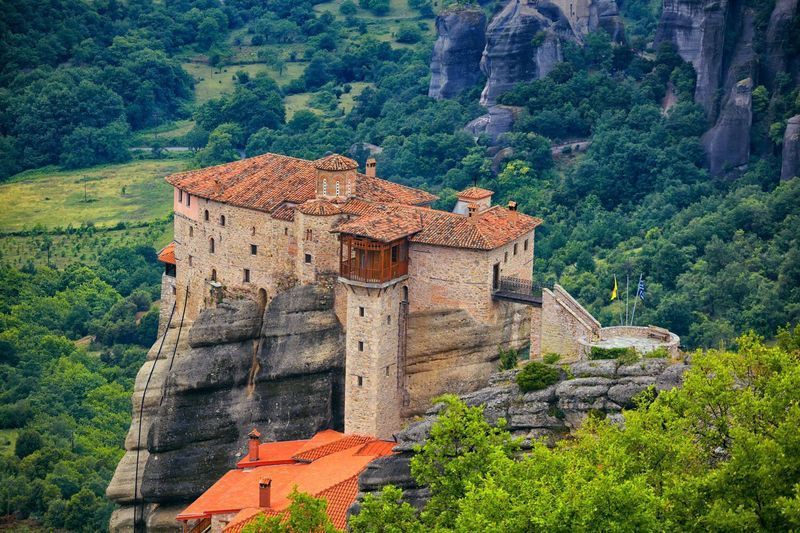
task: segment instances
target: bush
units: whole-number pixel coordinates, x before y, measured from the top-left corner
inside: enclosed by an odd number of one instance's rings
[[[355,3],[351,0],[346,0],[339,6],[339,12],[344,16],[351,16],[357,14],[357,7]]]
[[[650,358],[669,358],[670,356],[669,352],[668,352],[667,348],[662,346],[657,348],[656,349],[646,353],[643,357]]]
[[[519,359],[519,355],[517,350],[511,349],[505,350],[499,347],[498,351],[499,359],[499,364],[500,370],[509,370],[515,368]]]
[[[413,44],[421,41],[422,35],[419,28],[414,26],[410,24],[402,24],[397,33],[396,39],[398,43]]]
[[[543,389],[558,382],[561,374],[559,369],[542,363],[534,362],[529,362],[519,373],[516,379],[520,389],[524,392],[529,392]]]
[[[605,348],[594,346],[591,349],[589,358],[593,360],[622,359],[626,360],[633,359],[638,359],[638,355],[633,347]]]
[[[557,363],[560,359],[561,355],[553,352],[551,352],[543,355],[542,360],[545,364],[553,364]]]

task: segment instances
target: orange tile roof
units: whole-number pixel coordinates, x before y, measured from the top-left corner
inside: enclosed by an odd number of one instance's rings
[[[290,222],[294,220],[294,215],[296,207],[291,204],[284,204],[275,209],[271,214],[271,218],[279,220],[290,221]]]
[[[238,513],[225,531],[239,531],[261,511],[271,515],[279,514],[289,506],[288,496],[295,487],[300,491],[328,499],[328,514],[338,527],[344,527],[347,510],[355,499],[357,492],[357,477],[367,464],[376,458],[390,453],[395,443],[358,435],[347,435],[331,430],[318,432],[312,439],[262,444],[258,453],[272,453],[273,459],[284,459],[292,452],[294,462],[251,467],[246,464],[246,458],[239,463],[240,468],[229,471],[204,493],[178,515],[178,520],[190,520],[222,513]],[[271,508],[259,510],[259,481],[264,478],[271,478]]]
[[[335,227],[333,231],[364,237],[383,242],[391,242],[401,237],[409,236],[411,242],[442,246],[483,250],[492,250],[522,236],[541,224],[543,220],[498,206],[493,207],[469,217],[460,214],[396,204],[389,205],[376,205],[364,215],[356,219],[344,222]]]
[[[284,203],[301,204],[316,197],[316,170],[313,162],[286,156],[270,153],[222,165],[170,175],[165,178],[168,183],[193,195],[228,204],[272,213]],[[415,205],[433,202],[437,197],[430,193],[359,173],[353,195],[370,202],[393,202]]]
[[[330,171],[340,171],[353,170],[358,168],[358,163],[354,160],[338,154],[331,154],[313,162],[315,168]]]
[[[493,191],[477,187],[470,187],[458,193],[457,194],[457,198],[462,199],[473,200],[477,200],[485,198],[493,195],[495,193]]]
[[[158,252],[158,260],[162,262],[174,265],[176,264],[175,255],[175,242],[173,241]]]
[[[329,216],[339,214],[343,211],[341,208],[335,204],[327,200],[321,199],[312,199],[296,207],[295,209],[306,215],[317,216]]]

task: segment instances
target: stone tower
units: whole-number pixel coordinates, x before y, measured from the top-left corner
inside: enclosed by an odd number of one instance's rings
[[[345,432],[375,436],[381,439],[392,439],[392,434],[399,430],[404,374],[403,361],[405,334],[404,330],[407,291],[401,278],[382,284],[370,284],[345,281],[348,286],[347,313],[347,334],[345,372]]]

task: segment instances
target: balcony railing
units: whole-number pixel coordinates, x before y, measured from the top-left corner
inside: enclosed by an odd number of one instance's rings
[[[342,260],[340,264],[340,275],[347,279],[367,283],[381,283],[404,276],[408,273],[408,261],[402,261],[387,265],[374,265],[367,266],[361,265],[358,258],[354,258],[347,260]]]
[[[552,289],[552,285],[514,277],[500,277],[499,282],[495,288],[495,292],[511,293],[528,296],[541,297],[543,288]]]

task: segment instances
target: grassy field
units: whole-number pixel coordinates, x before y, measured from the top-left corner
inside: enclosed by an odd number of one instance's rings
[[[146,227],[107,231],[88,232],[59,235],[50,235],[50,266],[61,268],[76,262],[90,266],[96,263],[99,256],[107,246],[137,243],[148,244],[159,250],[172,239],[172,224],[168,222],[155,222]],[[18,269],[31,263],[37,266],[46,265],[48,261],[44,238],[40,236],[6,236],[0,238],[0,260]]]
[[[195,92],[195,100],[198,105],[212,99],[219,98],[222,94],[232,92],[234,88],[234,72],[241,70],[253,76],[264,71],[283,86],[291,80],[300,76],[305,68],[306,62],[287,62],[282,75],[264,63],[235,65],[228,65],[218,69],[202,63],[183,63],[183,68],[196,79]]]
[[[187,159],[174,156],[168,159],[136,161],[124,164],[98,166],[86,169],[68,171],[50,167],[25,172],[0,185],[0,201],[6,206],[0,213],[0,232],[20,231],[40,225],[47,229],[92,223],[98,226],[111,226],[119,222],[140,222],[161,219],[170,214],[172,205],[171,189],[163,179],[165,175],[186,169]]]
[[[350,93],[344,94],[340,97],[340,106],[344,111],[345,113],[349,113],[355,105],[355,99],[362,93],[365,88],[373,85],[374,84],[363,82],[354,82],[350,84],[352,88]]]
[[[151,128],[137,131],[133,141],[133,146],[142,146],[147,147],[156,138],[160,139],[171,145],[180,142],[180,138],[190,131],[194,125],[194,121],[190,120],[181,120]]]
[[[16,429],[0,429],[0,455],[3,455],[7,453],[13,453],[16,441],[18,430]]]

